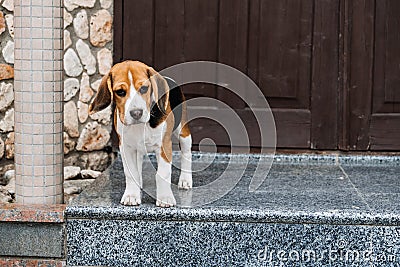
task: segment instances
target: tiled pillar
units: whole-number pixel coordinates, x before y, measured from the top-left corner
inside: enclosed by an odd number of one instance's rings
[[[15,36],[15,76],[14,80],[15,94],[15,157],[16,179],[16,201],[25,204],[57,204],[63,202],[63,72],[63,21],[62,0],[15,0],[14,18]]]

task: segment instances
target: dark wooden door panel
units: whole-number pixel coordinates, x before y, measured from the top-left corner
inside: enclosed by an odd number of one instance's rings
[[[400,45],[400,34],[399,30],[400,24],[400,2],[396,0],[358,0],[346,2],[346,9],[348,10],[347,21],[348,26],[344,34],[348,36],[345,51],[345,57],[347,61],[345,87],[348,104],[345,114],[348,120],[345,126],[347,138],[348,150],[399,150],[400,146],[400,54],[398,49]]]
[[[288,148],[309,148],[311,144],[310,145],[310,140],[311,116],[311,112],[308,110],[279,109],[278,109],[273,109],[273,113],[276,125],[277,147]]]
[[[376,6],[375,31],[376,40],[375,45],[375,75],[373,97],[373,113],[400,113],[400,55],[399,51],[400,43],[400,2],[395,0],[386,0]]]
[[[277,130],[277,146],[283,147],[302,148],[310,139],[310,133],[309,131],[311,122],[310,117],[310,112],[308,111],[293,112],[292,110],[278,109],[274,109],[273,114]],[[204,138],[212,138],[216,144],[226,147],[232,145],[226,130],[223,125],[219,125],[217,122],[205,119],[197,119],[190,122],[191,131],[193,135],[193,141],[196,145]],[[252,147],[261,147],[260,132],[260,127],[258,124],[252,111],[245,109],[242,110],[237,110],[237,113],[246,128],[248,135],[243,137],[244,138],[249,137],[249,142]],[[227,113],[226,117],[228,118],[231,111],[222,109],[219,113]],[[235,144],[236,147],[244,146],[245,142],[244,140],[243,143]],[[266,136],[273,136],[269,131]],[[262,116],[264,111],[258,111]],[[197,109],[192,107],[190,110]],[[267,129],[270,131],[274,129]]]
[[[313,0],[274,1],[276,0],[262,0],[260,7],[260,12],[254,15],[259,15],[259,31],[251,34],[259,35],[259,40],[258,47],[253,47],[259,51],[258,55],[259,59],[258,64],[258,77],[254,77],[264,94],[267,98],[272,107],[287,108],[302,108],[309,109],[310,91],[311,55],[311,49],[313,10]]]
[[[182,34],[185,30],[184,0],[155,0],[155,8],[154,12],[155,28],[154,51],[154,64],[157,69],[163,69],[179,63],[185,62],[184,48],[184,35]]]
[[[311,135],[310,145],[312,149],[338,149],[338,136],[339,102],[339,82],[338,78],[339,74],[339,27],[339,1],[315,1],[314,10],[313,45],[312,61],[311,94],[311,127],[310,131]]]
[[[202,60],[220,62],[233,67],[248,75],[258,85],[271,107],[275,118],[277,135],[277,146],[283,148],[339,149],[350,150],[400,150],[400,15],[400,0],[295,0],[285,1],[263,0],[115,0],[114,60],[138,59],[160,70],[175,64],[189,61]],[[263,108],[264,97],[247,102],[222,87],[205,84],[191,84],[183,87],[188,98],[204,96],[219,99],[238,111],[252,135],[250,143],[254,146],[260,146],[256,124],[250,110]],[[229,145],[222,129],[213,122],[196,120],[192,124],[195,143],[205,136],[215,138],[218,145]],[[240,95],[247,96],[254,94],[243,86],[238,86]],[[200,104],[200,108],[205,108],[208,104]],[[216,112],[226,112],[217,107]]]
[[[159,0],[155,0],[154,14],[155,25],[154,32],[155,32],[154,65],[156,69],[160,70],[176,64],[194,60],[217,61],[218,57],[218,1],[186,0],[175,0],[171,1]],[[207,84],[197,84],[195,85],[187,85],[182,88],[188,98],[203,96],[217,98],[217,90],[216,86]]]
[[[248,33],[249,5],[249,0],[220,0],[219,11],[219,25],[218,48],[218,62],[228,65],[235,68],[245,74],[247,73],[247,60],[248,42],[247,37]],[[229,105],[233,108],[242,109],[246,107],[245,101],[232,92],[222,87],[218,87],[217,96],[218,99]],[[245,97],[245,95],[247,88],[240,87],[241,92],[236,92]]]
[[[370,131],[370,143],[369,145],[371,150],[400,150],[400,55],[399,51],[400,43],[400,2],[395,0],[387,0],[383,1],[377,1],[376,5],[375,30],[374,80],[372,109]]]
[[[348,1],[346,5],[343,9],[347,10],[346,27],[344,31],[345,39],[345,48],[344,55],[346,64],[345,69],[346,80],[344,87],[345,92],[344,97],[347,98],[344,102],[345,110],[344,116],[348,122],[345,126],[345,133],[346,144],[344,149],[357,150],[367,150],[370,142],[369,135],[373,80],[374,40],[374,13],[375,5],[374,0],[358,0],[356,1]]]
[[[153,9],[154,11],[153,1],[143,0],[137,0],[133,1],[124,1],[123,11],[123,26],[122,55],[123,59],[139,59],[145,63],[151,65],[153,64],[154,38],[154,28]]]
[[[314,0],[275,1],[271,0],[255,0],[249,2],[248,51],[248,74],[257,84],[262,91],[273,111],[276,123],[277,139],[277,147],[311,148],[311,105],[310,100],[312,99],[311,82],[313,45],[312,41],[314,33],[313,29],[314,13]],[[250,103],[252,107],[261,107],[264,100],[260,98],[260,102]],[[294,136],[293,129],[297,129]],[[325,29],[320,29],[323,34]],[[324,93],[326,88],[321,88]],[[316,56],[320,56],[317,51]],[[334,100],[330,98],[328,102]]]
[[[373,114],[371,119],[370,138],[370,150],[400,150],[400,115],[397,113],[387,113],[385,114]]]
[[[198,61],[202,60],[209,61],[217,61],[218,41],[218,1],[190,0],[185,0],[185,9],[184,13],[185,21],[185,28],[183,33],[184,37],[184,44],[183,48],[185,61]],[[203,96],[216,98],[217,94],[217,90],[216,86],[207,84],[195,84],[191,85],[188,85],[183,88],[186,95]]]

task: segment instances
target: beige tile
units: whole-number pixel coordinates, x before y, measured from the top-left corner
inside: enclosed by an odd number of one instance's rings
[[[54,105],[51,103],[44,103],[43,105],[43,109],[44,113],[47,113],[54,112]]]
[[[32,175],[32,166],[28,166],[24,164],[22,167],[22,174],[25,175]],[[22,178],[22,184],[25,184],[24,175]]]
[[[55,132],[62,132],[63,130],[63,124],[62,123],[58,123],[56,124],[55,125]]]
[[[47,72],[43,72],[43,81],[46,82],[52,82],[54,80],[53,76],[54,78],[54,74],[50,71],[45,71]]]
[[[24,166],[29,166],[27,165],[32,166],[33,164],[33,159],[32,155],[26,155],[22,157],[24,158],[23,159],[22,164],[23,162]]]
[[[33,166],[42,166],[43,164],[43,158],[39,155],[38,155],[34,157],[33,162]],[[34,169],[35,173],[34,171],[34,175],[38,175],[40,174],[36,173],[36,169]],[[40,175],[43,175],[43,170],[42,172],[41,170],[42,174]]]
[[[38,199],[41,199],[37,197],[28,196],[24,196],[22,199],[22,203],[27,205],[32,204],[33,204],[37,203]]]
[[[41,103],[45,102],[43,100],[43,94],[40,93],[41,89],[41,88],[36,87],[35,90],[35,91],[39,92],[37,93],[32,94],[32,98],[33,104],[32,102],[33,107],[37,106],[39,102],[40,103]]]
[[[53,21],[56,19],[52,18],[43,17],[42,19],[43,23],[43,28],[48,28],[52,29],[54,24]]]
[[[30,61],[30,65],[32,65],[28,68],[34,70],[38,70],[42,71],[43,69],[43,61],[42,63],[43,55],[43,51],[39,50],[35,50],[30,54],[32,54],[31,59],[35,60],[34,61]]]
[[[54,170],[53,166],[46,166],[45,168],[46,182],[47,184],[51,184],[53,182],[52,180],[52,178],[53,180],[52,175],[54,175]],[[48,164],[47,161],[46,164]]]
[[[29,28],[24,28],[26,27],[22,28],[21,29],[22,33],[21,34],[25,40],[23,41],[31,40],[32,36],[31,33],[31,29]],[[22,45],[23,48],[30,48],[29,44],[31,43],[29,42],[23,42]],[[28,25],[32,23],[33,22],[29,19],[23,18],[23,23],[30,23],[26,25]]]
[[[32,28],[36,28],[47,27],[44,25],[52,25],[50,24],[49,23],[49,19],[47,18],[31,17],[31,24],[29,28],[32,27]],[[29,26],[25,25],[23,25],[27,27]],[[34,15],[36,14],[31,14]]]
[[[54,134],[48,134],[44,135],[44,144],[53,144],[54,142]]]
[[[21,27],[29,27],[29,22],[31,14],[31,9],[29,8],[21,8],[21,14],[22,20]],[[29,21],[24,20],[24,16],[25,18]],[[17,14],[13,14],[16,15],[18,15],[18,11]]]
[[[61,18],[55,18],[53,21],[53,28],[56,29],[62,29],[63,27],[63,19]]]
[[[59,184],[58,186],[57,184],[56,191],[56,195],[58,196],[62,196],[63,192],[63,184]]]
[[[44,151],[45,156],[46,154],[45,161],[46,166],[47,166],[53,170],[53,174],[55,171],[55,166],[56,168],[55,161],[55,155],[51,149],[50,153],[47,153]]]
[[[28,81],[27,76],[26,78],[23,74],[28,70],[28,72],[31,68],[31,58],[32,52],[29,50],[25,49],[21,49],[21,66],[22,70],[18,71],[18,69],[16,69],[15,75],[23,75],[18,79],[21,81]],[[18,62],[18,60],[15,60],[15,62]]]
[[[55,71],[53,75],[54,75],[55,82],[56,81],[63,81],[63,72],[61,71]],[[62,89],[62,88],[60,85],[58,88]],[[62,83],[60,82],[59,84],[61,85]]]
[[[52,60],[53,62],[53,51],[51,50],[43,50],[43,56],[42,60],[43,59],[42,63],[47,62],[44,60],[47,60],[51,62]]]
[[[22,113],[21,116],[22,114],[22,118],[23,122],[31,122],[33,119],[33,117],[31,113]]]
[[[63,101],[64,95],[62,90],[54,90],[53,94],[55,103],[55,105],[61,106],[59,107],[63,108]],[[58,89],[61,89],[62,88],[61,84],[59,83],[57,84],[60,84],[60,86],[55,87]]]
[[[44,145],[33,145],[32,153],[36,155],[41,155],[45,152],[43,146]],[[39,128],[38,126],[37,128]]]
[[[24,133],[32,133],[32,126],[28,124],[23,124],[21,128],[23,134]],[[22,136],[20,137],[22,137],[21,142],[26,144],[26,143],[28,140],[28,136],[24,135]]]
[[[44,188],[40,186],[34,186],[33,189],[33,196],[36,197],[43,197],[44,194],[45,196]]]
[[[44,181],[44,177],[43,177],[45,173],[44,171],[44,167],[42,166],[34,166],[34,172],[35,176],[34,179],[39,179],[39,178],[43,181],[42,184],[43,186],[45,179]],[[43,165],[43,160],[44,159],[40,158],[40,164],[37,165]],[[38,186],[37,184],[36,186]]]
[[[31,48],[34,50],[39,50],[43,48],[43,41],[41,39],[33,39],[31,42]],[[33,32],[32,31],[32,35],[36,38],[38,36]],[[41,33],[43,33],[41,31],[37,30],[38,31]],[[40,37],[38,38],[43,38],[41,37]],[[41,34],[39,34],[41,35],[43,34]]]
[[[58,155],[62,155],[63,153],[63,147],[61,146],[55,146],[54,149],[54,153],[56,153]],[[59,161],[58,159],[56,162],[58,163],[62,163],[62,160],[59,160],[61,159],[63,158],[58,157]]]
[[[31,11],[33,16],[38,17],[42,17],[44,16],[43,11],[43,7],[37,6],[31,6]],[[43,25],[39,24],[41,25],[31,25],[35,27],[40,27]]]
[[[58,164],[55,166],[55,170],[57,174],[59,174],[63,175],[63,164]],[[62,160],[60,161],[63,161],[63,156],[58,157]],[[60,179],[61,181],[63,180],[61,179]]]
[[[46,187],[45,188],[45,195],[50,196],[56,195],[56,190],[55,186],[48,186]]]
[[[63,112],[63,107],[62,103],[55,103],[54,108],[54,112],[59,113],[59,112]],[[56,98],[60,99],[62,98],[58,97]]]
[[[51,134],[55,132],[54,128],[54,124],[45,124],[43,125],[44,131],[43,133],[46,134]]]
[[[53,8],[53,15],[56,17],[63,17],[63,10],[58,8]]]
[[[45,37],[43,33],[43,30],[42,29],[38,27],[39,28],[32,28],[31,31],[32,41],[38,40],[42,41],[43,40],[41,39]],[[40,46],[39,48],[43,47],[41,46],[42,42],[40,42]],[[32,46],[33,49],[37,49],[36,48]]]

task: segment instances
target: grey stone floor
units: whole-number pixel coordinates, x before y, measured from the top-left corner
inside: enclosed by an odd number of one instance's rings
[[[156,208],[154,198],[144,193],[142,206],[136,207],[127,207],[119,204],[125,185],[122,165],[119,159],[66,209],[67,221],[67,266],[372,266],[400,266],[400,158],[381,156],[356,156],[352,157],[332,155],[321,156],[307,155],[290,156],[277,154],[270,169],[264,158],[256,155],[239,155],[231,157],[227,155],[193,154],[193,176],[195,188],[201,188],[213,181],[215,185],[202,190],[183,191],[173,189],[179,204],[192,207]],[[151,161],[146,161],[143,172],[145,189],[151,196],[154,185],[154,171]],[[249,184],[256,169],[266,176],[257,190],[249,192]],[[219,198],[200,206],[199,201],[221,194]],[[173,182],[177,184],[179,169],[173,168]],[[222,176],[225,180],[219,182]]]
[[[218,189],[209,187],[199,192],[190,192],[174,189],[174,193],[178,203],[178,208],[162,209],[155,207],[155,200],[146,193],[154,196],[154,179],[155,171],[149,161],[144,163],[143,172],[145,191],[143,195],[143,204],[139,207],[125,207],[119,204],[125,185],[122,163],[118,158],[111,168],[88,189],[81,194],[67,209],[67,215],[74,217],[111,217],[132,218],[136,216],[154,216],[161,218],[201,220],[211,218],[218,220],[259,221],[315,223],[360,224],[375,225],[400,225],[400,161],[398,157],[382,156],[361,156],[355,157],[300,155],[296,156],[276,155],[271,168],[259,164],[259,155],[243,158],[220,154],[193,154],[193,174],[194,188],[216,181],[223,173],[228,179],[218,185]],[[250,180],[256,167],[267,175],[259,188],[253,192],[248,191]],[[197,199],[209,198],[210,195],[220,196],[210,203],[198,207]],[[236,178],[238,182],[232,190],[226,189],[222,197],[221,189],[226,181],[231,185],[236,183]],[[173,183],[178,184],[179,170],[174,167],[172,177]],[[194,206],[191,208],[179,207],[179,205]],[[178,157],[174,157],[174,162],[179,162]],[[150,215],[145,213],[151,210]]]

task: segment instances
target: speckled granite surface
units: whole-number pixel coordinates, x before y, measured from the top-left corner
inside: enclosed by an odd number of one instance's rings
[[[373,243],[376,234],[380,234],[377,229],[366,226],[319,225],[313,224],[277,224],[216,222],[166,221],[155,221],[103,220],[87,221],[74,220],[70,222],[69,227],[77,230],[73,234],[84,239],[69,246],[69,253],[68,264],[88,264],[111,266],[330,266],[369,266],[377,260],[373,258],[386,256],[386,263],[395,263],[395,258],[400,259],[398,252],[382,250]],[[99,237],[93,229],[100,229],[106,238]],[[354,253],[358,254],[358,259],[352,258]]]
[[[277,155],[273,164],[265,180],[255,192],[249,193],[248,186],[257,162],[257,154],[249,162],[240,180],[234,189],[215,202],[197,208],[182,208],[162,209],[155,207],[155,200],[145,194],[143,198],[143,204],[139,207],[126,207],[119,204],[125,185],[122,163],[118,159],[109,170],[94,183],[92,188],[83,192],[66,210],[66,216],[80,218],[183,220],[208,220],[229,221],[311,223],[400,225],[400,211],[397,207],[400,199],[400,162],[394,157],[370,157],[369,166],[367,159],[359,157],[350,160],[347,156],[343,164],[338,156],[311,156],[307,159],[305,155],[293,156]],[[199,170],[193,174],[194,186],[206,184],[215,179],[228,167],[229,155],[218,155],[216,159],[207,154],[201,156],[194,154],[194,169]],[[154,185],[154,173],[148,161],[144,165],[144,184]],[[192,203],[193,199],[189,192],[176,190],[175,193],[178,203]],[[234,176],[236,171],[243,167],[240,157],[232,159],[231,165],[238,164],[239,168],[231,167],[229,171]],[[173,182],[177,183],[180,171],[173,167]]]
[[[313,156],[301,155],[295,156],[277,155],[266,179],[255,192],[249,192],[248,187],[259,156],[251,158],[241,178],[233,190],[218,200],[200,207],[163,209],[155,207],[155,201],[146,194],[143,198],[144,204],[139,207],[125,207],[120,205],[119,201],[124,188],[124,181],[121,161],[117,160],[107,173],[98,179],[92,188],[84,192],[66,209],[67,223],[67,260],[70,265],[142,266],[167,265],[186,266],[228,266],[233,265],[254,266],[350,266],[396,266],[400,261],[400,160],[396,157],[383,156],[357,157],[353,158],[335,155]],[[228,161],[239,167],[230,169],[228,175],[232,175],[243,166],[243,158],[220,155],[215,159],[212,155],[194,155],[194,169],[200,169],[212,162],[208,167],[194,174],[194,187],[215,180],[227,167]],[[178,203],[192,203],[196,197],[187,192],[175,192]],[[320,260],[292,259],[299,253],[314,253],[319,253]],[[365,253],[368,259],[351,261],[342,253]],[[326,250],[334,250],[339,245],[340,260],[321,255]],[[148,161],[144,167],[144,177],[154,177]],[[173,180],[176,184],[179,171],[174,168]]]

